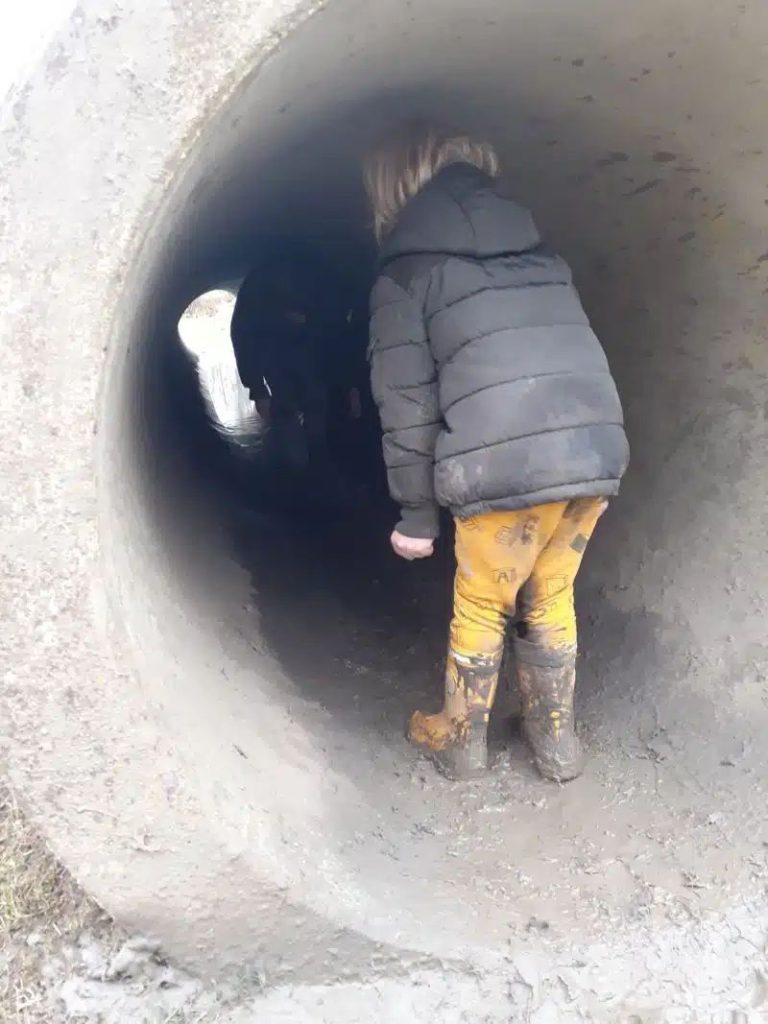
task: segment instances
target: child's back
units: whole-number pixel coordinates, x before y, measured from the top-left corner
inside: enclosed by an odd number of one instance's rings
[[[375,389],[389,411],[384,447],[413,449],[414,437],[426,440],[424,459],[431,466],[434,456],[436,500],[462,518],[493,509],[511,509],[584,496],[615,495],[629,458],[619,398],[602,349],[589,324],[564,261],[544,248],[529,212],[495,192],[493,181],[474,167],[457,163],[446,168],[410,202],[382,247],[382,270],[372,296],[372,372]],[[404,517],[423,522],[436,508],[419,487],[420,465],[415,458],[408,473],[400,471],[395,478],[407,508]],[[405,385],[407,401],[394,396]]]

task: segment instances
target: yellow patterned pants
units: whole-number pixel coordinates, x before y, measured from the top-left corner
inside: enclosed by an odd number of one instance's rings
[[[563,653],[576,651],[577,631],[574,604],[574,582],[593,531],[607,504],[604,498],[585,498],[568,502],[547,504],[522,510],[492,512],[456,522],[456,547],[457,569],[454,592],[454,614],[451,626],[444,711],[429,717],[417,711],[411,720],[410,735],[415,742],[439,751],[459,737],[471,720],[487,721],[494,700],[507,622],[518,609],[527,627],[526,640],[536,646]]]

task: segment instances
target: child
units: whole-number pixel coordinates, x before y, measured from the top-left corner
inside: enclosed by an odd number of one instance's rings
[[[268,246],[239,289],[231,323],[231,338],[241,379],[264,422],[279,425],[301,420],[310,470],[332,490],[337,476],[328,448],[329,408],[335,395],[343,398],[347,418],[359,417],[361,373],[365,367],[364,346],[358,343],[352,296],[342,292],[319,254],[299,241]]]
[[[541,774],[559,782],[579,775],[584,757],[574,727],[573,701],[577,640],[572,587],[586,547],[609,496],[615,495],[629,460],[621,404],[602,349],[587,320],[565,262],[543,244],[530,213],[497,189],[498,159],[491,145],[425,129],[372,153],[363,171],[381,247],[379,275],[372,293],[369,355],[373,390],[380,412],[390,491],[403,513],[390,539],[395,552],[407,560],[431,556],[438,531],[438,505],[448,506],[456,522],[457,568],[443,710],[434,715],[412,714],[408,738],[453,779],[479,776],[488,766],[487,727],[496,689],[507,621],[520,602],[525,636],[514,640],[525,735]]]

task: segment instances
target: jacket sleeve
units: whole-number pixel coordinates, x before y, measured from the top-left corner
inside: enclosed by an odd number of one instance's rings
[[[264,383],[265,371],[263,352],[265,340],[258,337],[255,327],[256,319],[254,313],[252,297],[247,282],[239,292],[233,312],[230,328],[230,334],[239,375],[243,386],[248,389],[252,400],[268,397],[268,392]]]
[[[442,425],[439,409],[437,377],[421,306],[408,290],[386,275],[382,275],[375,285],[371,298],[369,357],[373,395],[379,409],[383,434],[383,452],[388,474],[390,495],[402,508],[398,531],[409,537],[434,538],[439,532],[439,513],[434,490],[434,460],[435,444]]]

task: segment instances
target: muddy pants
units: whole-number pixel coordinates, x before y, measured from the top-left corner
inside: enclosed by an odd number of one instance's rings
[[[445,710],[438,716],[416,716],[412,723],[412,738],[436,749],[454,740],[466,721],[487,721],[495,696],[507,622],[519,610],[526,627],[526,643],[546,657],[575,654],[577,638],[573,585],[586,547],[606,503],[604,498],[585,498],[566,503],[554,503],[517,511],[498,511],[456,521],[456,548],[457,568],[446,680]]]

